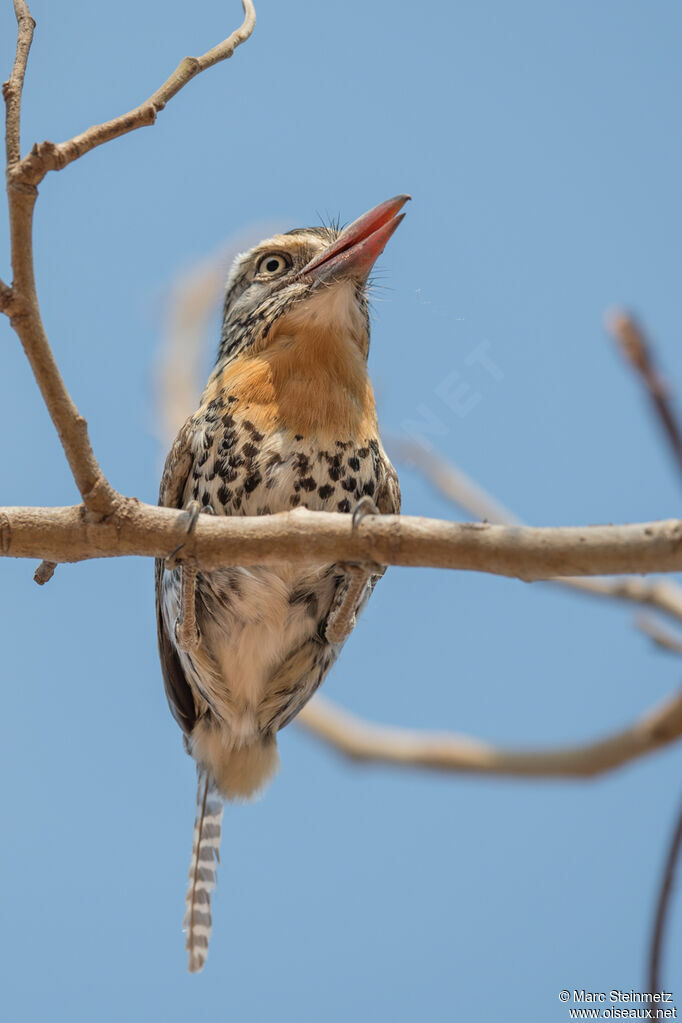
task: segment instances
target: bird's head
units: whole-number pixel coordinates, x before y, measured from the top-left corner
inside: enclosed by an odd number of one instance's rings
[[[342,330],[351,335],[366,356],[369,342],[369,324],[366,292],[368,276],[375,262],[404,216],[400,211],[410,196],[399,195],[380,204],[342,230],[325,227],[301,228],[267,239],[236,259],[227,283],[218,363],[223,366],[239,356],[263,352],[285,326],[288,333],[317,324]]]

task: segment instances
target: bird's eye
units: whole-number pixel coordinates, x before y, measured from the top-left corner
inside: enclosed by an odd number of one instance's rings
[[[256,271],[258,275],[273,276],[279,274],[291,266],[291,260],[285,254],[279,253],[269,253],[262,257],[258,262]]]

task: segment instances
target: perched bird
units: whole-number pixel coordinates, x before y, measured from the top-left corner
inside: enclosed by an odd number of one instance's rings
[[[398,214],[409,197],[402,195],[382,203],[341,231],[325,227],[303,228],[272,237],[236,259],[227,284],[218,357],[196,411],[182,427],[166,461],[158,501],[163,506],[188,509],[191,529],[199,512],[221,515],[266,515],[302,507],[352,515],[400,512],[400,492],[397,476],[381,445],[367,363],[369,340],[367,281],[371,268],[405,214]],[[203,573],[182,560],[182,554],[156,564],[158,639],[166,692],[172,713],[183,730],[186,747],[197,763],[198,793],[185,922],[190,972],[203,968],[211,929],[210,894],[214,886],[224,801],[251,797],[260,791],[278,768],[276,733],[294,718],[325,678],[384,568],[376,565],[337,564],[230,567]]]

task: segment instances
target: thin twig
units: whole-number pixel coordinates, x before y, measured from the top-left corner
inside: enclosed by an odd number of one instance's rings
[[[654,617],[646,615],[642,615],[637,618],[635,623],[638,629],[647,635],[655,645],[664,650],[678,655],[682,655],[682,635],[671,631],[662,627]]]
[[[593,579],[569,578],[550,580],[551,585],[561,585],[584,592],[589,595],[613,599],[655,608],[662,613],[678,622],[682,620],[682,588],[676,582],[664,579],[644,579],[636,577],[625,576],[620,578],[608,579],[597,578]]]
[[[661,963],[671,899],[674,887],[676,868],[682,849],[682,806],[678,812],[676,824],[669,847],[664,868],[655,911],[651,940],[648,970],[648,989],[651,994],[662,990]]]
[[[434,487],[457,507],[488,522],[512,525],[522,525],[522,520],[459,469],[438,455],[417,443],[394,440],[391,446],[397,456],[416,468]],[[564,577],[550,582],[595,596],[653,607],[677,621],[682,621],[682,587],[668,580],[648,580],[635,577],[608,579],[593,578],[589,579]]]
[[[666,381],[657,369],[653,346],[642,327],[632,315],[622,310],[613,310],[606,318],[606,326],[628,364],[634,369],[644,387],[680,473],[682,473],[682,432]],[[682,810],[680,810],[664,869],[656,910],[650,948],[649,971],[649,990],[652,994],[661,990],[661,962],[665,937],[666,922],[670,901],[676,864],[682,845]],[[659,647],[680,655],[682,651],[682,639],[662,627],[650,616],[641,616],[636,623]]]
[[[100,557],[131,556],[168,557],[183,537],[184,558],[193,560],[199,569],[208,571],[228,565],[355,562],[479,571],[528,581],[580,574],[671,572],[682,570],[682,520],[603,526],[534,528],[459,523],[408,516],[368,516],[353,529],[350,516],[302,509],[265,516],[200,516],[193,533],[186,535],[186,513],[122,498],[115,514],[101,521],[87,521],[80,506],[62,508],[0,507],[0,555],[70,562]]]
[[[91,127],[78,135],[58,144],[47,141],[35,145],[16,171],[17,176],[27,183],[38,184],[50,170],[60,170],[93,149],[139,128],[153,125],[158,114],[174,96],[196,76],[211,67],[230,58],[238,46],[249,38],[255,25],[256,15],[252,0],[241,0],[245,16],[242,25],[226,39],[199,57],[185,57],[171,75],[148,99],[132,110],[109,121]]]
[[[3,85],[2,89],[6,107],[6,161],[8,170],[13,167],[20,161],[21,155],[20,132],[21,106],[24,78],[35,27],[35,22],[31,15],[26,0],[14,0],[14,10],[17,23],[17,43],[13,68],[9,78]]]
[[[682,430],[673,406],[668,386],[656,366],[652,343],[637,320],[630,314],[622,310],[614,310],[606,316],[606,326],[629,365],[636,371],[646,390],[656,415],[661,425],[677,464],[678,469],[682,474]]]
[[[682,735],[682,691],[660,706],[649,711],[631,726],[592,743],[568,747],[533,750],[506,750],[457,734],[432,734],[368,723],[317,695],[300,713],[297,720],[308,730],[344,755],[356,761],[384,763],[442,771],[542,778],[555,777],[591,777],[617,768],[630,761],[671,743]]]

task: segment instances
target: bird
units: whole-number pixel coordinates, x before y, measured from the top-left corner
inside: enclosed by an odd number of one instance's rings
[[[167,458],[160,486],[159,505],[186,511],[186,532],[192,531],[200,514],[263,516],[299,508],[350,515],[354,527],[365,514],[400,514],[399,479],[382,446],[367,363],[370,335],[368,280],[372,267],[405,215],[400,212],[410,196],[400,195],[383,202],[346,227],[320,226],[297,229],[269,238],[236,258],[227,281],[217,359],[197,408],[180,429]],[[228,566],[206,572],[182,557],[182,546],[155,565],[158,644],[167,700],[197,769],[197,802],[184,924],[190,973],[202,970],[212,929],[210,898],[216,883],[224,801],[247,800],[259,795],[279,768],[276,734],[296,716],[327,675],[385,567],[372,563],[276,564],[246,567]]]

